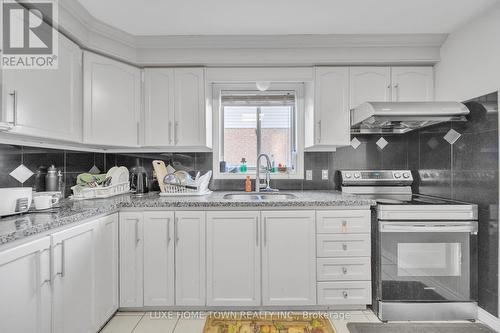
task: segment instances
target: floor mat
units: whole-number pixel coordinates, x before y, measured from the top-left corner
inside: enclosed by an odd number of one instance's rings
[[[301,333],[305,332],[316,333],[336,333],[329,320],[325,318],[312,318],[297,314],[282,316],[283,315],[268,314],[262,315],[258,313],[253,313],[246,316],[240,314],[228,316],[214,315],[209,316],[206,321],[203,333]]]
[[[350,333],[497,333],[486,325],[475,323],[386,323],[388,324],[380,323],[347,323],[347,327]]]

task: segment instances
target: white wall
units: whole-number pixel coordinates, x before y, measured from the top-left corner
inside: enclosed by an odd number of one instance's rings
[[[496,91],[500,89],[500,2],[491,9],[479,17],[461,27],[450,35],[441,48],[441,61],[435,66],[436,72],[436,99],[441,100],[453,100],[462,101]]]

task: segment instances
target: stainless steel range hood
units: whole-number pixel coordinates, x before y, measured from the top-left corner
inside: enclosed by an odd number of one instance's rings
[[[457,102],[366,102],[351,110],[351,133],[356,134],[402,134],[410,131],[444,122],[453,121],[466,121],[466,116],[470,112],[464,104]]]

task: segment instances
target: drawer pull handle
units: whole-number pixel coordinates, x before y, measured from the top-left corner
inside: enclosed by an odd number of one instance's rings
[[[347,221],[345,220],[342,221],[342,226],[341,228],[343,233],[345,233],[347,230]]]
[[[342,249],[345,251],[347,251],[347,244],[343,243],[345,244],[342,244]]]
[[[343,274],[347,274],[347,269],[348,268],[344,267],[342,269]]]
[[[348,297],[348,293],[345,291],[343,291],[343,296],[346,300]]]

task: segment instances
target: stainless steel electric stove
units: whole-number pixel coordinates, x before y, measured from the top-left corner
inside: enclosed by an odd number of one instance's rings
[[[477,205],[412,193],[413,176],[410,170],[341,170],[342,191],[374,199],[378,202],[373,222],[373,307],[379,318],[384,321],[403,320],[472,320],[477,318]]]

